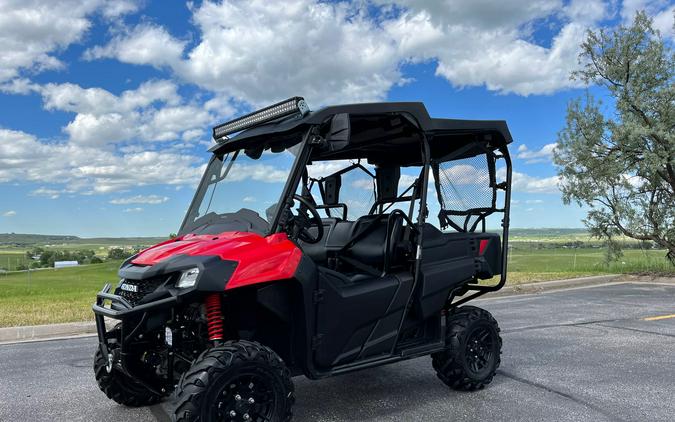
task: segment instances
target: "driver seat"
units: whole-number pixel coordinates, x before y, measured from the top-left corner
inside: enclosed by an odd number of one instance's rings
[[[320,241],[314,244],[298,241],[304,254],[311,258],[317,265],[334,268],[335,264],[329,265],[329,258],[337,258],[341,272],[354,273],[354,280],[363,279],[359,275],[368,274],[367,278],[378,277],[401,264],[401,253],[405,248],[405,232],[402,215],[396,214],[377,214],[363,216],[355,221],[346,221],[334,218],[325,218],[321,220],[324,227],[324,236]],[[309,232],[316,234],[318,228],[310,227]]]
[[[400,265],[401,251],[401,246],[405,232],[402,215],[396,214],[379,214],[362,216],[354,222],[354,227],[350,239],[337,254],[338,260],[360,273],[366,273],[372,275],[382,275],[388,272],[393,268]]]

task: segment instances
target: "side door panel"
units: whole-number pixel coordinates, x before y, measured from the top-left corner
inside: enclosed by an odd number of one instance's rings
[[[319,274],[319,286],[323,296],[317,305],[317,334],[314,341],[315,363],[317,367],[326,369],[380,354],[387,353],[392,349],[398,333],[398,328],[412,284],[412,277],[402,282],[395,274],[382,277],[370,277],[352,281],[343,275],[321,267]]]

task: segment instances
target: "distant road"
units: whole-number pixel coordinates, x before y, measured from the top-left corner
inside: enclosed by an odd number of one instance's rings
[[[476,393],[461,393],[448,390],[435,376],[428,357],[317,382],[295,378],[298,401],[295,409],[296,421],[435,421],[458,420],[520,421],[533,420],[616,421],[672,421],[675,414],[675,285],[627,283],[483,300],[475,304],[491,310],[501,325],[504,344],[501,369],[494,382],[484,390]],[[91,367],[95,341],[94,337],[0,346],[0,421],[144,421],[167,420],[163,407],[128,409],[110,402],[96,387]]]

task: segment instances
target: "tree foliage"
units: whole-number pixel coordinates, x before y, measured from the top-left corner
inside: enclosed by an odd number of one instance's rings
[[[59,250],[45,249],[40,247],[36,247],[26,252],[26,255],[30,263],[30,268],[48,268],[53,267],[56,261],[76,261],[81,264],[94,263],[95,253],[93,250],[77,250],[73,251],[67,250]]]
[[[675,57],[670,43],[664,41],[645,13],[639,12],[630,26],[620,26],[613,30],[589,31],[581,47],[581,70],[573,73],[572,78],[600,88],[599,92],[609,94],[609,107],[588,92],[585,97],[574,100],[568,105],[566,125],[559,134],[554,160],[560,174],[563,199],[566,203],[575,202],[590,208],[585,222],[594,236],[608,240],[611,255],[620,254],[616,236],[625,236],[643,241],[651,241],[668,250],[668,258],[675,264],[675,90],[673,84],[675,69]]]
[[[134,255],[137,251],[133,250],[128,250],[121,248],[111,248],[108,252],[108,259],[116,260],[125,259],[126,259]]]

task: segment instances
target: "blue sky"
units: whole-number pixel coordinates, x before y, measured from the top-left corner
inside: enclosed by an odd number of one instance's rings
[[[655,20],[655,26],[672,38],[673,2],[634,0],[622,2],[540,0],[503,2],[477,0],[472,2],[405,0],[396,1],[318,2],[313,0],[192,2],[73,0],[37,1],[0,1],[0,232],[67,234],[86,236],[166,235],[177,230],[208,157],[211,126],[242,112],[296,95],[306,96],[311,108],[334,103],[373,101],[423,101],[434,117],[507,120],[513,136],[514,175],[513,227],[582,227],[583,209],[562,204],[551,156],[557,133],[563,126],[567,101],[584,94],[584,88],[566,76],[577,66],[578,46],[586,30],[616,25],[629,19],[637,9],[645,9]],[[261,189],[268,181],[251,175],[245,189]]]

